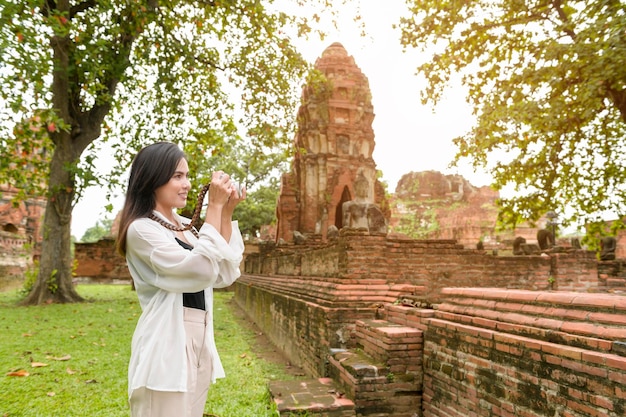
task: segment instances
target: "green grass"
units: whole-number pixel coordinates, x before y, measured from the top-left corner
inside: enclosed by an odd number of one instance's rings
[[[127,285],[80,285],[77,291],[90,301],[84,303],[22,307],[15,306],[19,298],[18,292],[0,293],[0,417],[24,416],[102,417],[129,416],[127,400],[127,369],[132,334],[141,310],[136,295]],[[254,332],[241,324],[233,313],[232,292],[218,292],[215,296],[215,319],[216,342],[227,376],[211,387],[205,411],[222,417],[252,417],[277,416],[276,410],[270,404],[267,386],[269,380],[293,379],[282,366],[260,359],[254,352]],[[7,376],[8,372],[27,371],[29,376]],[[43,367],[31,367],[32,362],[48,364]]]

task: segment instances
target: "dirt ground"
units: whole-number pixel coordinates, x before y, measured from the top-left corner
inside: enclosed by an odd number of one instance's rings
[[[284,367],[286,373],[295,377],[306,377],[304,370],[290,363],[283,353],[279,350],[276,347],[258,327],[253,321],[249,319],[245,312],[231,299],[229,304],[236,319],[242,327],[250,329],[255,335],[255,342],[252,348],[253,352],[260,358],[267,361]]]

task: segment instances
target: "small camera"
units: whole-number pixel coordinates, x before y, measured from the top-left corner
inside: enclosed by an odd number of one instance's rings
[[[243,189],[243,185],[240,183],[233,181],[232,183],[232,187],[237,190],[237,191],[240,197]]]

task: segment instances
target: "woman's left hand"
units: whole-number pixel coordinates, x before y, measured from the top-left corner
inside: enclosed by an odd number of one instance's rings
[[[241,186],[241,194],[238,188],[235,183],[231,183],[231,189],[229,198],[223,210],[227,212],[228,214],[232,214],[235,208],[241,201],[245,200],[247,192],[244,185]]]

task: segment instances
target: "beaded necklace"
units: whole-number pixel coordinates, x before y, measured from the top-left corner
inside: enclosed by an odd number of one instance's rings
[[[194,235],[197,239],[199,236],[197,230],[192,225],[192,223],[184,224],[183,227],[178,227],[160,218],[153,213],[152,213],[147,217],[160,224],[166,228],[173,231],[182,232],[188,230],[190,230]]]
[[[152,213],[147,217],[154,221],[155,221],[170,230],[180,232],[190,230],[194,235],[197,239],[199,236],[198,231],[192,226],[199,218],[203,200],[210,187],[210,183],[204,186],[198,196],[196,206],[193,215],[189,224],[183,225],[183,227],[178,227],[160,218],[153,213]]]

